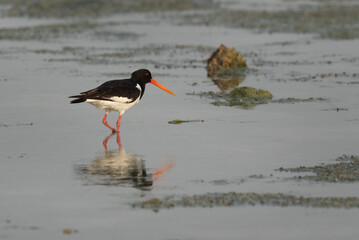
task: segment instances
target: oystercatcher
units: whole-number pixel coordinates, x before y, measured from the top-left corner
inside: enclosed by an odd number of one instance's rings
[[[87,102],[95,106],[100,109],[104,109],[106,112],[104,117],[102,121],[104,125],[111,129],[113,133],[114,132],[119,132],[120,123],[122,116],[126,110],[132,107],[139,102],[143,95],[145,90],[145,86],[147,83],[151,83],[155,85],[165,91],[173,95],[176,95],[153,79],[149,70],[145,69],[141,69],[132,73],[130,79],[116,80],[107,81],[98,87],[88,91],[83,92],[78,95],[71,96],[68,98],[77,98],[71,101],[71,103],[76,103]],[[116,125],[116,129],[112,128],[106,121],[107,116],[110,111],[118,111],[120,114]]]

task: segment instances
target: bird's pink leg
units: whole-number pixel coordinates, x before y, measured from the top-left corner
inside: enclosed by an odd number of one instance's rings
[[[102,121],[104,125],[108,127],[110,129],[111,129],[112,132],[116,132],[116,130],[110,126],[107,122],[106,117],[107,119],[108,112],[106,112],[104,117]]]
[[[116,124],[116,132],[119,132],[120,125],[121,121],[122,115],[120,114]]]

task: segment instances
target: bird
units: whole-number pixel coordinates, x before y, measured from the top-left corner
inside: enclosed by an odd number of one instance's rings
[[[110,80],[95,88],[81,93],[79,95],[69,96],[69,98],[76,98],[69,103],[73,104],[86,102],[95,106],[99,109],[105,110],[105,114],[102,123],[113,132],[119,132],[120,125],[122,116],[124,112],[138,103],[143,96],[146,84],[149,83],[153,84],[172,95],[176,95],[174,93],[153,79],[150,71],[146,69],[139,69],[132,73],[130,79],[114,80]],[[107,116],[110,111],[116,111],[120,113],[116,124],[116,129],[110,126],[107,122]]]

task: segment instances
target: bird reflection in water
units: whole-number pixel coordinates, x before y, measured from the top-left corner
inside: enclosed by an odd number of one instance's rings
[[[80,170],[83,176],[91,176],[88,182],[98,185],[116,185],[131,186],[145,190],[149,190],[152,185],[157,181],[161,179],[161,175],[174,167],[173,161],[166,161],[163,166],[158,169],[156,169],[154,173],[150,173],[145,167],[144,161],[140,155],[128,152],[125,151],[121,144],[121,141],[119,133],[112,133],[103,140],[103,144],[105,151],[104,155],[97,157],[92,164],[80,168]],[[107,143],[115,134],[118,147],[118,150],[108,150]]]

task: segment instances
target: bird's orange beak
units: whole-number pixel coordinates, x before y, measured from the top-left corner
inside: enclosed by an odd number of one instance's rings
[[[169,93],[169,94],[176,95],[174,93],[169,90],[165,87],[160,84],[152,78],[150,81],[150,83],[154,84],[155,85],[165,91]]]

